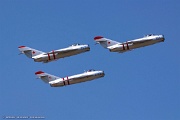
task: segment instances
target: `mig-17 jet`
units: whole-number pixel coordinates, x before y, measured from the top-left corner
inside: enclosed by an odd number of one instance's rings
[[[160,42],[164,42],[165,38],[164,39],[164,35],[158,35],[151,34],[147,35],[143,37],[138,39],[130,40],[126,42],[121,43],[110,39],[105,38],[101,36],[98,36],[94,37],[94,39],[96,42],[97,43],[104,47],[105,48],[109,49],[110,52],[117,52],[121,53],[134,49],[147,46],[155,44]]]
[[[60,87],[73,84],[84,82],[99,78],[104,77],[105,75],[104,71],[100,71],[92,70],[93,69],[86,71],[83,73],[71,76],[69,76],[62,78],[40,71],[38,71],[34,74],[39,78],[42,79],[45,83],[49,83],[51,87]]]
[[[34,59],[35,62],[42,62],[46,63],[62,58],[67,57],[78,54],[85,52],[90,51],[90,49],[89,45],[74,44],[66,48],[56,50],[52,50],[52,51],[45,53],[47,52],[43,52],[29,47],[23,46],[19,46],[18,48],[22,54],[24,54],[28,57]]]

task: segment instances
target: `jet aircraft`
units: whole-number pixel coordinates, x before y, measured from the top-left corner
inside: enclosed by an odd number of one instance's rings
[[[98,36],[94,37],[94,41],[95,39],[96,43],[101,44],[101,46],[103,46],[105,48],[109,49],[110,52],[117,52],[121,53],[134,49],[150,45],[155,44],[160,42],[164,42],[165,38],[164,39],[164,35],[158,35],[151,34],[147,35],[142,38],[131,40],[130,40],[126,42],[121,43],[110,39],[105,38],[101,36]]]
[[[60,87],[73,84],[84,82],[99,78],[104,77],[105,75],[104,71],[98,71],[90,69],[91,70],[86,71],[83,73],[71,76],[69,76],[62,78],[40,71],[38,71],[34,74],[39,78],[42,79],[45,83],[49,83],[51,87]]]
[[[90,49],[89,45],[82,45],[78,44],[74,44],[66,48],[55,50],[51,51],[46,53],[32,48],[24,46],[19,46],[18,49],[19,49],[21,53],[19,54],[24,54],[28,57],[34,59],[35,62],[42,62],[47,63],[58,59],[61,58],[67,57],[78,54],[85,52],[90,51]]]

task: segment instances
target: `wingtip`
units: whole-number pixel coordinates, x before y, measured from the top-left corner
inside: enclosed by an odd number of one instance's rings
[[[27,46],[25,46],[20,46],[17,48],[23,48]]]
[[[42,71],[38,71],[34,73],[37,75],[38,74],[43,74],[44,72]]]
[[[95,39],[93,40],[97,40],[105,37],[100,36],[97,36],[93,38]]]

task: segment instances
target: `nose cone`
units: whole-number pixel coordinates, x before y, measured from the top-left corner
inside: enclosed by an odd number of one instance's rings
[[[164,36],[165,35],[159,35],[158,38],[159,36],[159,41],[160,39],[163,43],[165,39]]]
[[[102,77],[106,76],[105,75],[104,71],[101,71],[101,72]]]
[[[90,48],[89,43],[86,47],[87,51],[90,51]]]
[[[162,36],[162,40],[164,43],[165,39],[164,35],[162,35]]]

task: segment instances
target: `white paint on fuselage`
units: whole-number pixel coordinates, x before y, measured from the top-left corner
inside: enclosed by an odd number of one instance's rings
[[[99,78],[104,76],[105,75],[103,71],[93,71],[89,72],[86,72],[84,73],[71,76],[62,78],[49,82],[52,87],[59,87],[67,85],[74,84],[82,82],[84,82]]]
[[[126,42],[118,44],[116,44],[112,46],[108,47],[108,49],[112,52],[125,52],[129,50],[138,48],[147,46],[161,42],[165,41],[164,40],[164,36],[162,35],[151,35],[153,36],[148,36],[141,38],[133,40],[130,40]]]
[[[87,45],[80,45],[76,46],[72,46],[65,48],[53,51],[52,50],[50,54],[48,53],[38,55],[33,57],[33,58],[35,62],[43,62],[45,63],[49,62],[62,58],[71,56],[79,54],[90,50],[90,47]],[[58,55],[58,52],[60,52],[63,51],[63,53],[59,53]],[[68,51],[71,50],[72,50],[73,48],[73,51]]]

